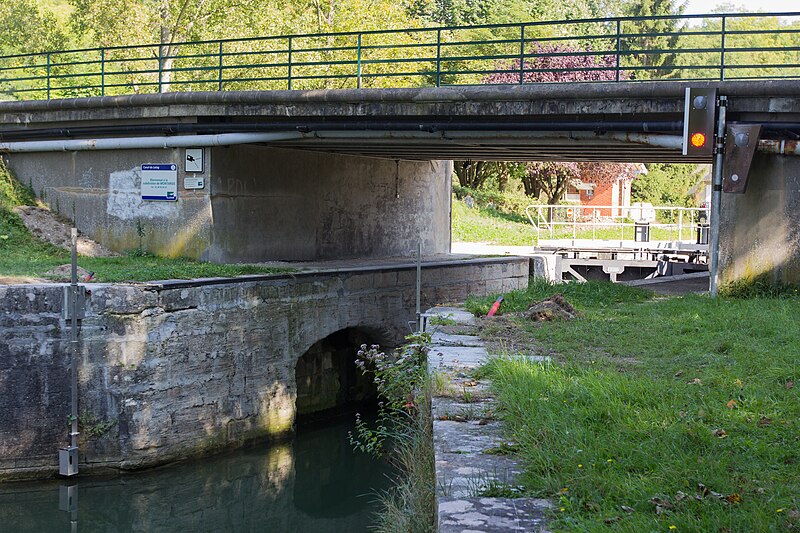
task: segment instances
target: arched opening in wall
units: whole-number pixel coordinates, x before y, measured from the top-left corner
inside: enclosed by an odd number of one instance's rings
[[[355,365],[356,353],[361,344],[374,344],[377,339],[362,330],[354,328],[348,328],[334,333],[315,343],[298,359],[295,370],[297,391],[296,404],[297,420],[299,424],[330,417],[366,407],[377,402],[377,390],[370,374],[364,375]]]

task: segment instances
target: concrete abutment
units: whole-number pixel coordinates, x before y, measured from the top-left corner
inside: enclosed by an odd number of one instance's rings
[[[404,161],[274,148],[256,145],[204,148],[204,172],[187,174],[184,169],[185,148],[67,152],[21,153],[8,155],[10,167],[21,182],[28,185],[53,210],[74,221],[80,231],[115,251],[142,248],[155,254],[173,257],[181,256],[217,262],[293,261],[404,256],[421,240],[427,254],[449,253],[450,239],[450,191],[452,163],[448,161]],[[177,174],[177,201],[142,200],[142,164],[175,165]],[[196,182],[197,177],[205,180],[203,189],[186,188],[185,179]]]
[[[770,156],[756,154],[745,194],[722,194],[719,263],[718,278],[721,286],[742,279],[751,280],[762,276],[772,282],[800,284],[800,157]]]

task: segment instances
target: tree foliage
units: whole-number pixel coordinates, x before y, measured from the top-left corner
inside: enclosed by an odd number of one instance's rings
[[[593,52],[590,46],[580,49],[573,45],[564,43],[544,44],[536,42],[530,49],[524,62],[524,68],[520,69],[520,59],[500,65],[498,69],[503,72],[491,74],[484,78],[484,83],[493,84],[506,84],[519,83],[521,71],[524,83],[580,82],[593,81],[611,81],[617,79],[615,56]],[[619,72],[620,79],[627,79],[626,72]]]
[[[692,206],[695,200],[689,195],[689,191],[707,172],[706,167],[692,164],[670,164],[652,163],[646,165],[647,173],[642,175],[633,182],[631,189],[632,198],[638,201],[649,202],[655,205],[669,205]]]
[[[676,77],[680,72],[676,67],[676,54],[668,52],[652,53],[647,51],[670,50],[677,47],[683,25],[681,20],[672,18],[626,21],[621,26],[621,33],[627,36],[620,40],[620,49],[626,53],[622,62],[627,67],[643,67],[643,71],[638,69],[633,77],[639,79]],[[637,0],[624,5],[623,14],[630,17],[671,16],[682,15],[687,4],[676,4],[674,0]]]
[[[33,53],[61,49],[67,41],[67,36],[63,31],[53,14],[47,10],[40,9],[38,3],[32,0],[17,0],[0,4],[0,53],[5,55]]]

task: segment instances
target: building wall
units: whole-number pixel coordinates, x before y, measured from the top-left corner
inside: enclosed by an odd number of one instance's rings
[[[80,463],[82,471],[149,467],[239,445],[252,439],[280,437],[292,432],[296,409],[296,375],[298,359],[320,340],[342,330],[355,329],[384,347],[398,344],[409,331],[408,321],[414,320],[416,271],[412,265],[400,267],[376,267],[327,274],[299,273],[203,283],[172,282],[138,285],[91,285],[80,333],[79,385],[81,422]],[[68,444],[66,419],[69,412],[69,323],[62,317],[63,285],[0,286],[0,479],[56,474],[58,447]],[[422,273],[424,306],[463,300],[470,294],[491,294],[527,287],[529,263],[527,257],[427,263]],[[320,382],[317,390],[334,389]]]

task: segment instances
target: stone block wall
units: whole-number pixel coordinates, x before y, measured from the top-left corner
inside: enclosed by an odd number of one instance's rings
[[[82,471],[144,468],[237,446],[251,439],[278,438],[291,433],[295,422],[297,388],[295,378],[297,360],[317,342],[341,330],[354,328],[386,347],[400,342],[408,330],[415,304],[415,269],[411,265],[316,273],[132,285],[88,285],[86,316],[80,325],[79,410],[82,420],[79,462]],[[67,444],[67,416],[69,412],[69,324],[61,318],[62,285],[0,286],[0,479],[54,474],[57,468],[57,448]],[[504,258],[426,264],[423,270],[423,309],[438,303],[461,301],[469,294],[497,293],[527,286],[528,259]]]

